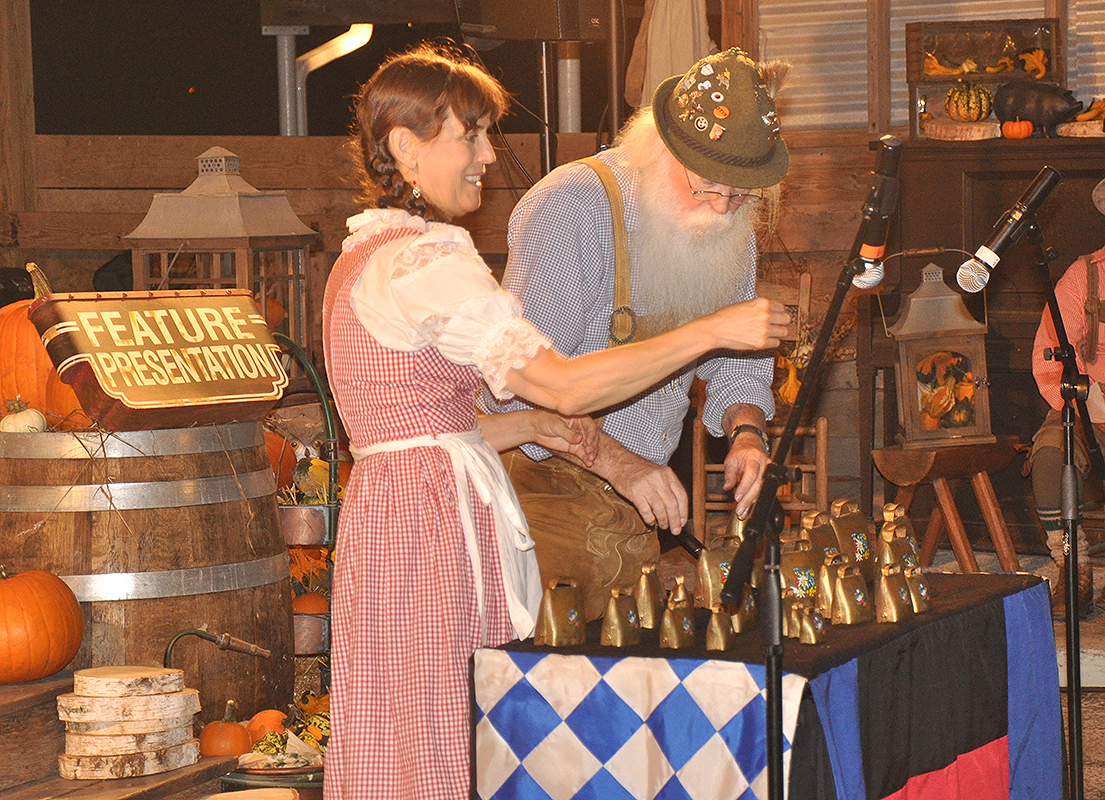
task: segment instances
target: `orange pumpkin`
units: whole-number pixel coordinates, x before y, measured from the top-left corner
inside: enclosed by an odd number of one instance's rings
[[[236,702],[228,699],[222,720],[211,722],[204,726],[199,735],[200,754],[204,756],[214,756],[218,755],[239,756],[250,751],[252,744],[247,727],[237,720]]]
[[[1020,120],[1019,118],[1014,120],[1008,120],[1002,123],[1001,130],[1003,137],[1011,139],[1025,139],[1032,136],[1034,129],[1033,121],[1027,120]]]
[[[246,726],[251,742],[251,746],[270,732],[282,732],[287,730],[286,722],[291,722],[286,712],[275,709],[266,709],[256,713],[249,721]]]
[[[20,300],[0,308],[0,401],[14,399],[19,395],[29,407],[38,409],[45,415],[50,426],[63,429],[77,429],[91,427],[91,421],[84,413],[73,389],[59,377],[34,324],[29,320],[28,309],[34,300]],[[36,264],[28,263],[26,268],[32,277],[36,299],[50,293],[49,283]]]
[[[266,298],[264,314],[267,324],[271,330],[277,330],[286,317],[286,309],[276,298],[271,296]]]
[[[73,659],[81,646],[84,620],[79,604],[72,590],[57,576],[41,570],[33,570],[10,575],[0,566],[0,685],[38,680],[60,671]]]
[[[326,614],[329,610],[329,602],[326,596],[318,592],[306,592],[299,595],[293,599],[292,607],[293,613],[304,614]]]

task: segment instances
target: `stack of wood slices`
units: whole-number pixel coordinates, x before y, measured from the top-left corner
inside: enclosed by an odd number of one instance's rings
[[[74,673],[74,692],[57,697],[58,715],[66,725],[65,752],[59,756],[59,773],[63,778],[92,780],[143,776],[165,772],[196,763],[199,758],[199,742],[194,736],[194,716],[200,709],[198,690],[184,688],[182,670],[147,667],[110,666],[80,670]]]

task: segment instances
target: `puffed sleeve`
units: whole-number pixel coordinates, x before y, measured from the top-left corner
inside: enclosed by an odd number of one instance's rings
[[[451,362],[478,368],[492,391],[501,401],[513,397],[505,387],[505,375],[510,369],[522,367],[542,349],[550,346],[549,340],[522,316],[518,300],[501,289],[463,231],[439,231],[406,243],[392,255],[385,292],[366,281],[354,289],[353,306],[371,334],[387,347],[410,352],[432,344]],[[386,318],[386,324],[367,322],[360,310],[372,308],[371,317]],[[381,306],[388,310],[381,316]]]

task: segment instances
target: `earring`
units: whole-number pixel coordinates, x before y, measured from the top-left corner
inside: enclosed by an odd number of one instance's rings
[[[422,193],[420,189],[417,184],[412,182],[413,183],[412,194],[415,199],[421,199]]]

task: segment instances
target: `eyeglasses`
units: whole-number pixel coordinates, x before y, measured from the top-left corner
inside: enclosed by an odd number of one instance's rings
[[[730,192],[723,192],[715,190],[705,190],[695,189],[691,182],[689,170],[684,167],[687,183],[692,197],[701,202],[709,202],[720,198],[724,198],[731,203],[735,201],[739,204],[746,202],[757,202],[764,198],[763,189],[746,190],[742,189],[735,189]]]

